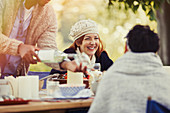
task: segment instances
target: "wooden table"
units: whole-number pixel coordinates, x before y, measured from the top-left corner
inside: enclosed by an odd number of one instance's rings
[[[70,100],[63,100],[59,102],[29,102],[28,104],[16,105],[6,105],[0,106],[0,112],[11,112],[9,113],[14,112],[34,112],[38,113],[37,112],[41,113],[48,112],[53,113],[51,112],[63,113],[69,110],[84,108],[89,108],[93,100],[92,98],[88,98],[90,99],[86,99]]]

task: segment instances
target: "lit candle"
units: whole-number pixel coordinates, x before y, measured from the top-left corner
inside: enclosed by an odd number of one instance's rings
[[[83,83],[83,73],[81,72],[75,72],[67,71],[67,84],[70,85],[82,85]]]

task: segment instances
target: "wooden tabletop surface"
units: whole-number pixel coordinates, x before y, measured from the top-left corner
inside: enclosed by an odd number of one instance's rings
[[[60,110],[77,108],[90,107],[91,104],[93,100],[93,98],[88,98],[90,99],[86,99],[72,100],[64,100],[57,102],[41,102],[43,101],[37,102],[29,102],[28,104],[14,105],[1,105],[0,108],[0,112],[26,112],[37,111],[52,110]]]

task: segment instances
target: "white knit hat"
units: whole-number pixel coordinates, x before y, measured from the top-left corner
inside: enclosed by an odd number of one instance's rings
[[[89,19],[87,20],[81,20],[74,24],[71,29],[70,32],[69,36],[70,35],[72,37],[74,41],[81,37],[82,36],[89,33],[95,33],[99,34],[97,24],[93,21]]]

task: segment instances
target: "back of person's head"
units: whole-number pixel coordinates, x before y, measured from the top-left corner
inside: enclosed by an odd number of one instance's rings
[[[127,44],[132,52],[154,52],[156,53],[158,51],[159,47],[159,38],[157,34],[156,32],[155,34],[155,32],[151,30],[149,26],[137,25],[133,27],[132,30],[130,30],[126,37],[127,37]]]

